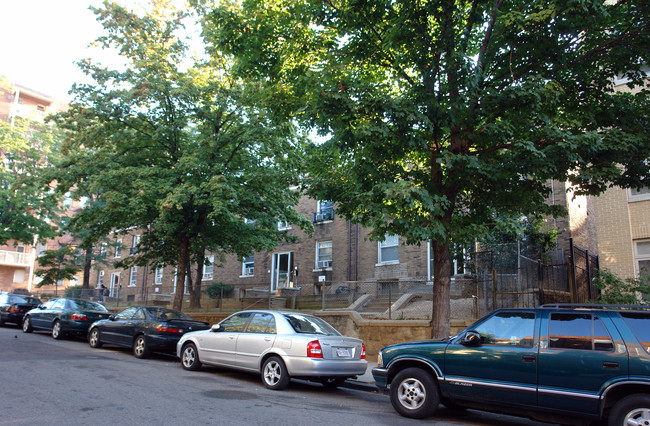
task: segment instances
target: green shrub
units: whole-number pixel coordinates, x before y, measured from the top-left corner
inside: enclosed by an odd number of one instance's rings
[[[594,286],[602,292],[595,302],[609,304],[629,304],[633,305],[646,304],[650,301],[650,275],[643,273],[639,278],[630,278],[622,279],[607,269],[601,269],[598,275],[594,280]]]
[[[232,285],[227,285],[221,282],[213,282],[205,288],[205,292],[209,297],[214,299],[229,296],[232,292],[234,288]]]
[[[82,293],[82,287],[80,286],[71,286],[64,289],[64,297],[71,298],[80,298]]]

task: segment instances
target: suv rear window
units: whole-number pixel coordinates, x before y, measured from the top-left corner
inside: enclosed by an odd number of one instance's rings
[[[650,313],[621,312],[622,317],[637,339],[643,346],[647,352],[650,352]]]
[[[549,329],[549,348],[557,348],[587,350],[610,351],[614,349],[613,342],[600,317],[585,313],[552,313]]]

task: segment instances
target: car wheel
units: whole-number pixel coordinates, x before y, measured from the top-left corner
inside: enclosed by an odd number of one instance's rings
[[[101,341],[101,335],[100,330],[96,327],[91,330],[89,338],[89,345],[94,348],[101,348],[103,344]]]
[[[52,330],[52,337],[55,339],[59,340],[63,338],[63,333],[61,323],[58,319],[53,323]]]
[[[338,387],[344,383],[345,382],[345,378],[328,377],[326,378],[321,378],[321,382],[324,387],[328,389],[334,389]]]
[[[646,394],[633,394],[622,399],[616,403],[610,413],[608,422],[609,426],[619,426],[631,424],[648,424],[648,420],[650,420],[650,395]]]
[[[139,335],[136,339],[133,346],[133,352],[135,357],[140,359],[147,358],[150,354],[150,352],[146,342],[146,337],[143,335]]]
[[[390,396],[391,402],[395,410],[404,417],[415,418],[419,419],[431,416],[437,409],[440,402],[440,392],[433,376],[420,368],[408,368],[399,372],[392,381],[390,387]]]
[[[192,342],[183,347],[181,358],[182,367],[186,370],[195,371],[199,369],[202,364],[198,356],[198,352],[196,347]]]
[[[272,356],[265,361],[262,368],[262,380],[266,387],[273,390],[280,390],[285,388],[288,386],[290,379],[284,363],[280,357]]]
[[[31,319],[29,316],[25,316],[23,320],[23,324],[22,329],[24,333],[31,333],[33,330],[33,328],[31,324]]]

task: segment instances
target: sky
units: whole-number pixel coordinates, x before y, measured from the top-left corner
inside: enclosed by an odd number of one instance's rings
[[[0,74],[6,76],[12,82],[61,100],[70,101],[71,97],[67,94],[74,81],[83,81],[85,77],[73,62],[90,57],[96,58],[102,53],[95,49],[89,49],[88,45],[103,31],[101,25],[96,21],[95,16],[88,8],[91,4],[98,7],[102,0],[0,0],[0,16],[4,17],[0,30],[1,49],[0,62]]]

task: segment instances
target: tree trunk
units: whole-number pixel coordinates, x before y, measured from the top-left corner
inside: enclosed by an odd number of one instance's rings
[[[189,239],[184,235],[179,238],[178,259],[176,283],[176,288],[173,305],[173,309],[180,311],[182,307],[184,292],[184,288],[187,266],[189,262]]]
[[[451,269],[450,246],[448,242],[432,241],[434,256],[434,280],[431,331],[431,338],[436,339],[447,338],[450,334],[450,297]]]
[[[201,308],[200,300],[201,296],[201,284],[203,273],[203,267],[205,260],[205,252],[203,251],[200,256],[197,260],[197,267],[196,280],[193,285],[190,289],[190,308],[197,309]]]

